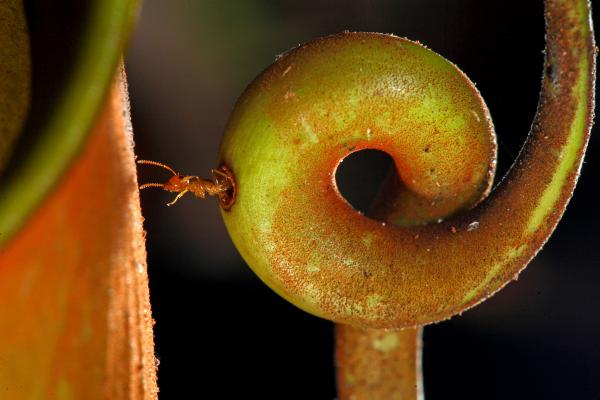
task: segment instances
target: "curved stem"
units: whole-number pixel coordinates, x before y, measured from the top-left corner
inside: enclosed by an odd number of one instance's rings
[[[470,306],[483,299],[509,282],[539,250],[557,225],[573,192],[582,164],[593,120],[596,50],[593,33],[589,0],[545,0],[546,42],[544,72],[538,109],[528,139],[509,173],[481,207],[468,217],[478,219],[480,229],[475,236],[480,240],[492,237],[487,246],[480,248],[480,254],[501,253],[496,249],[503,248],[504,257],[489,270],[483,281],[463,298]],[[489,285],[492,292],[480,297],[484,287]]]
[[[479,208],[480,219],[486,221],[486,216],[505,215],[511,208],[515,220],[526,224],[519,234],[513,236],[515,230],[501,231],[516,226],[498,219],[495,224],[488,223],[479,231],[479,235],[488,235],[487,229],[499,231],[498,236],[520,244],[533,235],[535,245],[528,249],[524,243],[514,249],[513,258],[532,257],[546,239],[560,218],[571,195],[580,169],[592,122],[594,99],[595,65],[595,48],[590,17],[590,4],[586,0],[576,1],[547,0],[546,5],[547,42],[543,86],[537,113],[527,142],[510,172],[486,203]],[[402,330],[381,330],[356,328],[348,325],[336,324],[336,352],[337,382],[340,399],[423,399],[421,369],[421,327]],[[488,274],[481,286],[466,294],[471,302],[486,283],[490,283],[494,276]],[[379,211],[385,202],[378,201]]]
[[[413,54],[430,57],[433,65],[443,65],[454,83],[463,76],[437,56],[403,39],[366,34],[345,34],[316,41],[289,53],[251,85],[240,100],[224,138],[221,161],[232,168],[240,189],[236,205],[223,217],[233,240],[248,263],[272,289],[304,310],[336,322],[372,328],[401,329],[447,319],[479,303],[514,279],[543,245],[558,222],[573,192],[590,132],[594,100],[595,48],[590,17],[590,3],[586,0],[546,0],[547,44],[543,83],[538,110],[531,133],[514,167],[496,190],[476,208],[438,224],[415,227],[400,227],[380,223],[357,212],[339,195],[334,178],[337,165],[350,153],[367,147],[386,151],[394,160],[405,187],[428,199],[436,200],[438,186],[455,199],[466,198],[450,192],[469,176],[484,175],[493,152],[491,146],[478,146],[482,160],[467,159],[468,150],[488,139],[484,138],[453,156],[462,131],[460,123],[432,122],[435,129],[419,125],[432,116],[431,109],[465,106],[470,116],[457,115],[455,121],[486,125],[487,112],[470,115],[478,100],[471,91],[447,93],[448,103],[423,97],[434,69],[422,76],[417,74],[426,67],[387,71]],[[396,89],[406,74],[424,86],[414,93]],[[292,102],[283,101],[294,77],[302,89]],[[424,141],[450,126],[433,152]],[[346,68],[343,82],[321,76],[339,77],[342,64]],[[381,54],[367,50],[371,42],[384,49]],[[266,85],[274,85],[272,97],[264,95]],[[466,168],[458,177],[446,177],[459,168]],[[318,86],[303,87],[305,81],[320,82]],[[284,74],[286,65],[295,65],[290,73]],[[367,70],[377,76],[362,79]],[[350,109],[345,115],[340,109],[340,103]],[[416,123],[411,128],[393,122]],[[414,170],[409,167],[423,161],[423,166]],[[424,162],[435,159],[435,168]],[[390,96],[380,99],[381,89]],[[327,52],[332,52],[325,60],[319,57]],[[389,110],[401,110],[398,117]],[[410,136],[414,131],[426,136]],[[419,112],[411,106],[417,101]],[[473,99],[461,104],[460,99]]]

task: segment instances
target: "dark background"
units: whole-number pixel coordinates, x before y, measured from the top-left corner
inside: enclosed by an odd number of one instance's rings
[[[523,142],[535,111],[543,63],[543,1],[465,0],[357,0],[353,1],[243,0],[146,0],[126,59],[138,157],[167,162],[183,173],[206,175],[215,164],[219,142],[233,104],[248,83],[286,49],[316,37],[346,30],[389,32],[420,41],[458,65],[476,83],[491,110],[499,140],[499,177],[507,170]],[[215,398],[207,393],[221,393],[217,398],[335,399],[333,359],[333,324],[300,311],[274,294],[256,278],[235,250],[222,224],[215,200],[199,201],[189,195],[170,209],[163,205],[173,197],[161,191],[142,192],[156,333],[161,399]],[[600,272],[598,182],[600,175],[600,131],[595,130],[577,190],[564,218],[548,244],[517,281],[480,306],[446,322],[425,328],[424,369],[426,399],[600,399]],[[350,193],[365,201],[356,187],[368,184],[383,168],[368,162],[348,166]],[[141,170],[141,183],[167,176],[161,171],[146,167]]]

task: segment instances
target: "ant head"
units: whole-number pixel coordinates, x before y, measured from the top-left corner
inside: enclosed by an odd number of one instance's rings
[[[161,188],[167,191],[176,192],[181,192],[187,188],[189,184],[189,177],[182,176],[173,170],[172,168],[165,164],[154,161],[144,160],[138,160],[137,163],[142,164],[154,165],[165,169],[171,172],[174,175],[164,183],[147,183],[140,186],[140,189],[144,189],[150,187],[156,187]]]
[[[189,188],[190,178],[178,174],[171,177],[166,183],[162,184],[162,189],[173,192],[181,192]]]

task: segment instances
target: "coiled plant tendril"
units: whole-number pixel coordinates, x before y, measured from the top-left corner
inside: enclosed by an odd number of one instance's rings
[[[530,134],[511,170],[490,194],[496,160],[496,139],[489,113],[474,85],[456,66],[419,44],[396,36],[372,33],[345,33],[318,39],[287,52],[257,78],[238,100],[221,145],[220,165],[230,171],[233,196],[221,212],[234,243],[251,268],[273,290],[303,310],[340,324],[338,330],[338,384],[341,398],[418,398],[418,328],[390,334],[377,329],[413,328],[446,319],[481,302],[515,278],[546,242],[562,215],[577,182],[593,119],[595,71],[595,48],[589,0],[546,0],[546,51],[540,100]],[[390,179],[368,217],[358,212],[337,192],[335,171],[345,156],[363,149],[378,149],[391,155],[398,175]],[[373,365],[379,365],[379,381],[373,385],[360,376]],[[396,352],[388,360],[372,352]]]
[[[259,277],[276,292],[306,311],[336,322],[371,328],[406,328],[446,319],[484,300],[517,276],[546,241],[561,216],[573,190],[579,172],[592,121],[595,50],[587,0],[547,0],[546,5],[547,45],[540,103],[530,134],[512,169],[490,195],[470,211],[456,213],[477,204],[489,191],[495,165],[495,137],[487,108],[473,85],[454,65],[419,44],[395,36],[369,33],[345,33],[316,40],[287,52],[252,83],[238,101],[221,145],[221,162],[234,172],[238,189],[236,204],[222,215],[237,248]],[[357,213],[340,195],[335,184],[335,169],[348,154],[365,148],[386,151],[393,159],[402,184],[389,190],[379,214],[384,223]],[[424,223],[447,217],[442,223]]]

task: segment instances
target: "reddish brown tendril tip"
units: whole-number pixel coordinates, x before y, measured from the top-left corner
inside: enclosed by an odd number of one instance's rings
[[[228,184],[228,188],[219,195],[220,204],[223,210],[229,211],[235,202],[237,197],[237,186],[234,175],[230,168],[227,165],[223,164],[215,171],[221,172],[226,179]]]

